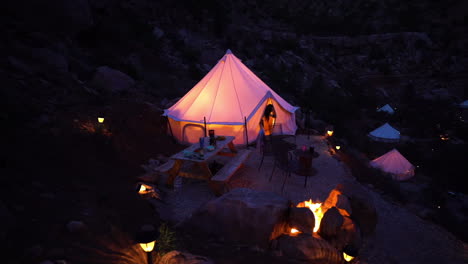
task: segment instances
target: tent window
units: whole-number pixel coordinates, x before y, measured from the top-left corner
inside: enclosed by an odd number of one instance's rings
[[[264,113],[260,122],[260,124],[263,128],[265,132],[265,135],[270,135],[272,132],[276,122],[276,112],[274,107],[273,104],[268,104],[265,108],[265,109]]]

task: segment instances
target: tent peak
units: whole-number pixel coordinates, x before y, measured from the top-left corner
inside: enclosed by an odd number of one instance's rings
[[[226,54],[233,54],[231,50],[229,49],[227,49]]]

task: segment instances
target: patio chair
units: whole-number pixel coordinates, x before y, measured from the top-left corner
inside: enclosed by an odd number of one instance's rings
[[[265,135],[263,129],[261,129],[258,137],[259,137],[257,141],[257,147],[261,153],[261,159],[260,164],[258,168],[259,171],[263,163],[265,156],[271,156],[273,155],[273,151],[271,142],[272,140],[272,136],[270,135]]]
[[[273,141],[275,140],[279,140],[284,141],[284,139],[289,138],[293,138],[293,143],[288,143],[292,149],[294,149],[296,142],[296,137],[295,135],[291,135],[283,134],[282,125],[282,124],[276,123],[273,128],[271,134],[267,135],[266,136],[262,128],[260,131],[259,136],[259,141],[256,143],[260,145],[261,146],[258,146],[262,156],[258,169],[259,171],[263,163],[265,156],[273,156],[274,152],[273,147]]]
[[[296,143],[296,135],[284,134],[283,125],[284,124],[279,123],[275,123],[272,129],[272,131],[271,135],[273,136],[280,137],[284,139],[285,138],[292,138],[295,145]]]
[[[272,171],[270,176],[269,181],[271,181],[275,170],[277,168],[283,171],[285,175],[282,186],[281,191],[283,192],[287,178],[290,177],[295,165],[295,163],[293,159],[290,151],[294,149],[295,145],[292,144],[285,141],[281,138],[277,138],[273,137],[272,140],[272,147],[273,151],[274,163]]]

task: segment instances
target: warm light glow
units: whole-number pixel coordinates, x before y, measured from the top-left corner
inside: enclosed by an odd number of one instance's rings
[[[442,141],[446,141],[450,139],[449,138],[447,135],[440,135],[440,137]]]
[[[328,136],[332,136],[334,132],[335,131],[329,130],[328,129],[327,134]]]
[[[146,194],[152,192],[153,188],[150,186],[145,184],[141,184],[139,189],[138,192],[140,194]]]
[[[155,243],[157,241],[150,241],[152,242],[144,243],[140,243],[140,245],[145,252],[150,252],[154,249]]]
[[[98,121],[99,123],[103,123],[104,122],[104,118],[102,117],[98,117]]]
[[[335,145],[336,150],[340,150],[341,146],[337,145],[336,147]]]
[[[300,233],[300,231],[294,228],[291,228],[290,233],[292,234],[296,234]]]
[[[313,203],[311,199],[309,201],[305,201],[298,204],[297,207],[307,207],[313,212],[315,220],[315,224],[313,232],[317,232],[319,228],[322,217],[323,219],[324,212],[323,212],[321,207],[322,203]]]
[[[355,257],[348,255],[347,254],[343,252],[343,256],[346,261],[349,262]]]

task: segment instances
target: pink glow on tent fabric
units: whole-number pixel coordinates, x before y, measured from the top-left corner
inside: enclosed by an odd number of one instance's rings
[[[181,142],[196,143],[195,137],[187,134],[187,125],[199,131],[194,124],[203,125],[204,116],[208,126],[217,125],[220,130],[217,134],[224,133],[228,135],[236,136],[235,144],[244,144],[245,140],[241,130],[245,130],[245,117],[247,121],[247,127],[249,142],[255,141],[260,130],[259,123],[267,101],[274,105],[277,115],[277,122],[281,123],[282,131],[286,134],[295,134],[296,128],[294,113],[298,108],[289,104],[262,81],[229,50],[225,54],[203,79],[197,83],[191,90],[176,103],[165,111],[164,115],[168,116],[176,138]]]
[[[395,148],[385,154],[371,161],[370,165],[375,168],[378,168],[388,173],[392,174],[395,180],[405,180],[410,178],[414,176],[414,171],[415,167],[402,155]]]

